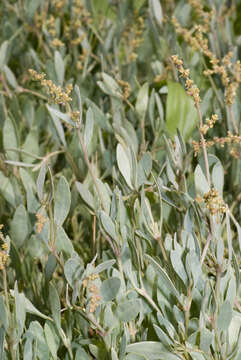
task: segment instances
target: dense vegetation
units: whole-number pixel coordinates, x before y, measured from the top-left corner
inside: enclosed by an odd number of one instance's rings
[[[0,225],[0,359],[44,360],[48,359],[85,360],[175,360],[182,359],[205,360],[237,360],[241,358],[241,299],[240,278],[241,250],[241,134],[240,81],[241,8],[238,0],[29,0],[1,0],[0,5]]]

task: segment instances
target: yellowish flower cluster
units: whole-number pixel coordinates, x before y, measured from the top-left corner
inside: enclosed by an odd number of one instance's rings
[[[200,99],[199,92],[200,94],[199,88],[194,84],[193,80],[189,78],[190,71],[188,70],[190,69],[184,69],[183,65],[183,61],[176,55],[172,55],[171,58],[174,64],[177,68],[179,73],[182,78],[186,79],[185,83],[186,87],[186,91],[189,96],[193,97],[195,104],[195,105],[199,104],[201,100]]]
[[[204,11],[204,6],[202,1],[196,0],[188,0],[189,3],[193,9],[196,13],[198,17],[203,23],[203,24],[205,31],[209,31],[210,27],[210,23],[212,18],[214,14],[214,10],[207,12],[208,11]]]
[[[226,211],[226,205],[222,198],[219,195],[219,191],[214,188],[211,189],[211,190],[206,193],[205,193],[203,198],[206,206],[212,215],[221,214],[225,213]]]
[[[2,241],[3,242],[1,246],[0,255],[0,270],[3,270],[8,258],[8,250],[9,248],[4,236],[2,232],[3,224],[0,224],[0,238]]]
[[[225,144],[229,144],[236,145],[241,143],[241,135],[234,135],[230,132],[227,133],[229,134],[225,137],[220,137],[220,138],[215,136],[213,139],[214,140],[205,141],[205,144],[207,148],[208,148],[216,144],[221,145],[219,146],[224,147]],[[197,155],[200,150],[202,145],[201,140],[200,142],[194,141],[192,141],[192,143],[194,150],[195,156]],[[232,148],[232,151],[234,155],[234,148]]]
[[[62,9],[66,3],[66,0],[52,0],[52,5],[57,11],[62,10]]]
[[[200,126],[200,130],[204,136],[211,127],[212,129],[214,125],[218,119],[218,115],[217,114],[213,114],[210,120],[208,117],[206,120],[206,124],[204,124],[201,128]]]
[[[80,114],[80,112],[78,111],[72,111],[70,115],[72,120],[75,122],[79,122]]]
[[[130,95],[131,91],[131,87],[129,83],[120,79],[117,79],[118,84],[122,87],[123,91],[123,97],[124,99],[128,99],[128,98]]]
[[[135,61],[138,56],[137,52],[139,47],[144,40],[142,34],[143,36],[144,26],[144,21],[143,17],[138,17],[132,26],[126,28],[122,36],[122,40],[127,41],[127,48],[129,49],[128,60],[130,62]]]
[[[88,289],[91,295],[90,298],[90,307],[89,309],[91,313],[95,312],[95,311],[99,304],[100,299],[101,301],[101,297],[99,294],[99,288],[92,282],[100,277],[99,276],[98,274],[91,274],[91,275],[84,279],[82,285],[83,283],[83,287],[86,288],[88,287]]]
[[[90,306],[90,313],[96,312],[95,311],[99,304],[100,299],[101,301],[101,296],[99,294],[99,289],[96,285],[92,284],[89,289],[90,293],[91,293]]]
[[[176,32],[182,36],[187,43],[189,43],[192,48],[201,52],[208,58],[211,66],[211,68],[204,71],[204,75],[209,76],[216,74],[220,74],[222,82],[225,88],[225,101],[228,106],[232,105],[234,101],[239,85],[241,82],[241,64],[239,60],[234,64],[232,64],[231,59],[233,55],[232,52],[227,53],[224,57],[221,62],[213,53],[209,48],[208,39],[203,36],[207,33],[208,25],[212,16],[212,13],[209,17],[205,15],[206,21],[204,25],[196,25],[190,30],[183,28],[179,23],[175,17],[172,18],[172,22],[176,29]],[[199,2],[195,0],[190,0],[190,2],[197,3],[195,8],[199,9],[198,12],[202,12],[202,5],[198,5]]]
[[[39,74],[34,70],[29,68],[29,72],[33,80],[38,81],[40,81],[40,83],[47,91],[50,96],[51,103],[52,102],[53,102],[57,104],[64,104],[68,103],[73,100],[72,99],[69,95],[70,94],[72,90],[72,86],[71,84],[67,86],[64,91],[60,86],[55,85],[52,80],[48,80],[44,78],[47,76],[43,73]]]
[[[88,51],[86,49],[82,49],[82,54],[79,55],[79,60],[77,62],[77,68],[78,70],[82,70],[83,69],[85,60],[88,55]]]
[[[37,219],[36,226],[36,230],[37,234],[40,234],[42,231],[45,224],[47,220],[45,216],[41,213],[38,213],[35,215]]]
[[[64,46],[64,44],[60,39],[56,38],[55,38],[51,41],[51,45],[54,47],[59,48],[63,46]]]

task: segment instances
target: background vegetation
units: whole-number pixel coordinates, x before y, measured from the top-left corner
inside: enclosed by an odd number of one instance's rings
[[[0,217],[1,228],[0,277],[0,359],[150,360],[183,359],[206,360],[241,359],[241,292],[240,288],[241,236],[240,217],[241,213],[240,98],[241,66],[239,61],[241,37],[240,27],[241,11],[240,0],[208,0],[162,0],[1,0],[0,5]]]

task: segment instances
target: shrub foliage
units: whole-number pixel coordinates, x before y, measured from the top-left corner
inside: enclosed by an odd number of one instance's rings
[[[1,143],[0,172],[1,247],[0,254],[0,359],[131,360],[157,359],[238,360],[241,356],[241,292],[240,288],[241,236],[240,217],[241,213],[240,90],[241,75],[240,52],[240,6],[237,1],[159,0],[3,0],[0,4],[0,136]]]

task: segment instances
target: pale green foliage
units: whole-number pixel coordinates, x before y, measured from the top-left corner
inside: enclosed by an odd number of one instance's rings
[[[9,252],[9,257],[0,276],[0,359],[107,360],[238,360],[241,356],[241,308],[240,275],[241,254],[240,199],[241,167],[240,158],[231,156],[229,147],[211,147],[205,160],[201,150],[196,158],[190,141],[199,141],[197,110],[192,99],[185,92],[185,84],[177,82],[177,75],[169,60],[171,55],[179,53],[200,90],[203,119],[217,113],[220,119],[208,133],[207,139],[226,136],[228,130],[233,131],[232,113],[240,129],[241,110],[238,101],[234,103],[231,114],[220,102],[226,94],[219,78],[214,76],[211,84],[203,74],[205,60],[201,52],[195,51],[176,34],[170,20],[174,14],[180,23],[189,29],[201,20],[187,1],[129,0],[114,1],[100,0],[85,1],[87,8],[78,6],[82,1],[5,0],[0,3],[0,121],[1,133],[0,182],[2,237]],[[228,14],[223,2],[213,0],[205,2],[207,10],[215,8],[219,18],[213,21],[209,36],[211,47],[222,58],[231,46],[240,51],[240,7],[233,1],[235,12]],[[31,81],[29,74],[30,67],[39,74],[44,73],[47,80],[64,90],[72,83],[71,101],[63,104],[48,103],[52,99],[38,81]],[[211,188],[207,178],[207,166],[210,174]],[[241,148],[236,143],[233,151]]]

